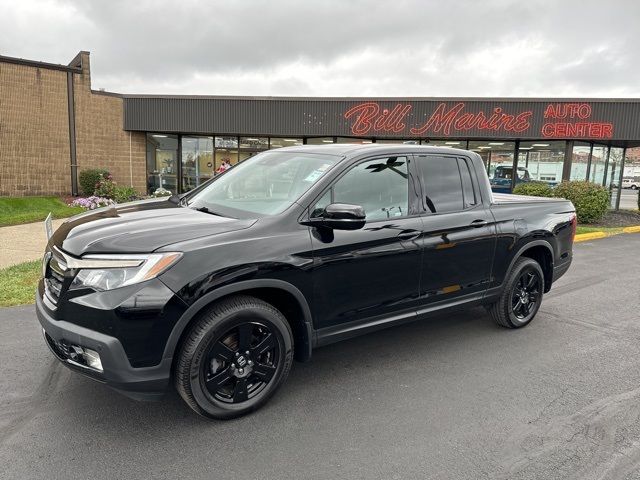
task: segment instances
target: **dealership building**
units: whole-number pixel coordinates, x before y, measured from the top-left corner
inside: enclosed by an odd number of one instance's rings
[[[640,99],[472,98],[341,98],[186,96],[122,94],[92,90],[89,52],[82,51],[68,65],[64,65],[0,56],[0,196],[78,194],[78,173],[86,168],[107,168],[119,184],[130,185],[145,194],[162,187],[177,193],[188,191],[210,178],[225,159],[234,164],[267,149],[306,144],[351,143],[412,143],[469,149],[481,154],[490,177],[500,178],[512,186],[523,180],[539,180],[553,184],[565,180],[587,180],[607,186],[612,194],[612,208],[618,207],[623,177],[640,177]]]

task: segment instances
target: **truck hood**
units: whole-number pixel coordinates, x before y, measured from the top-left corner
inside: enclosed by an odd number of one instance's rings
[[[60,226],[49,241],[50,246],[54,245],[68,253],[78,256],[89,253],[146,253],[177,242],[243,229],[250,227],[256,220],[242,220],[214,215],[179,206],[165,200],[151,200],[110,207],[84,213],[69,219]]]

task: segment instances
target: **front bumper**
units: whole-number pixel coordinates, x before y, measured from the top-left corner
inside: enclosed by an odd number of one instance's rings
[[[172,358],[164,358],[157,366],[137,368],[132,367],[121,343],[118,339],[62,320],[57,320],[51,317],[44,306],[41,296],[36,293],[36,311],[38,319],[43,329],[46,343],[54,355],[67,367],[88,377],[103,383],[117,390],[127,396],[139,400],[158,400],[164,393],[169,386]],[[76,345],[94,350],[99,353],[103,368],[102,372],[82,365],[69,358],[61,345]]]

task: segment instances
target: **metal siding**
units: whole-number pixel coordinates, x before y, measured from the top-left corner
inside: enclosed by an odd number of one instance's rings
[[[549,104],[562,103],[588,103],[592,109],[591,118],[583,120],[577,119],[554,120],[560,122],[604,122],[614,124],[612,140],[640,141],[640,100],[581,100],[563,101],[555,99],[516,100],[510,99],[430,99],[426,100],[380,99],[330,99],[191,97],[172,97],[124,96],[124,126],[125,130],[205,134],[271,136],[355,136],[351,129],[355,119],[345,119],[344,114],[350,107],[367,102],[375,102],[383,109],[393,109],[396,104],[411,105],[412,109],[404,119],[406,127],[403,131],[396,133],[372,131],[362,136],[397,138],[444,138],[448,136],[460,138],[542,139],[543,112]],[[532,111],[529,130],[521,133],[473,129],[448,134],[428,132],[419,136],[409,133],[410,127],[422,124],[430,117],[440,103],[445,103],[448,109],[460,102],[465,104],[464,112],[475,113],[482,111],[489,117],[495,107],[501,107],[504,113],[514,115],[526,111]]]

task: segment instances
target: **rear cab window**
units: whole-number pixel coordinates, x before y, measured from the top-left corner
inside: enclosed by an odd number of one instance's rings
[[[475,189],[471,168],[467,159],[460,157],[437,154],[429,154],[427,155],[415,155],[422,192],[422,203],[424,211],[429,214],[451,213],[465,210],[478,205],[478,195]]]

